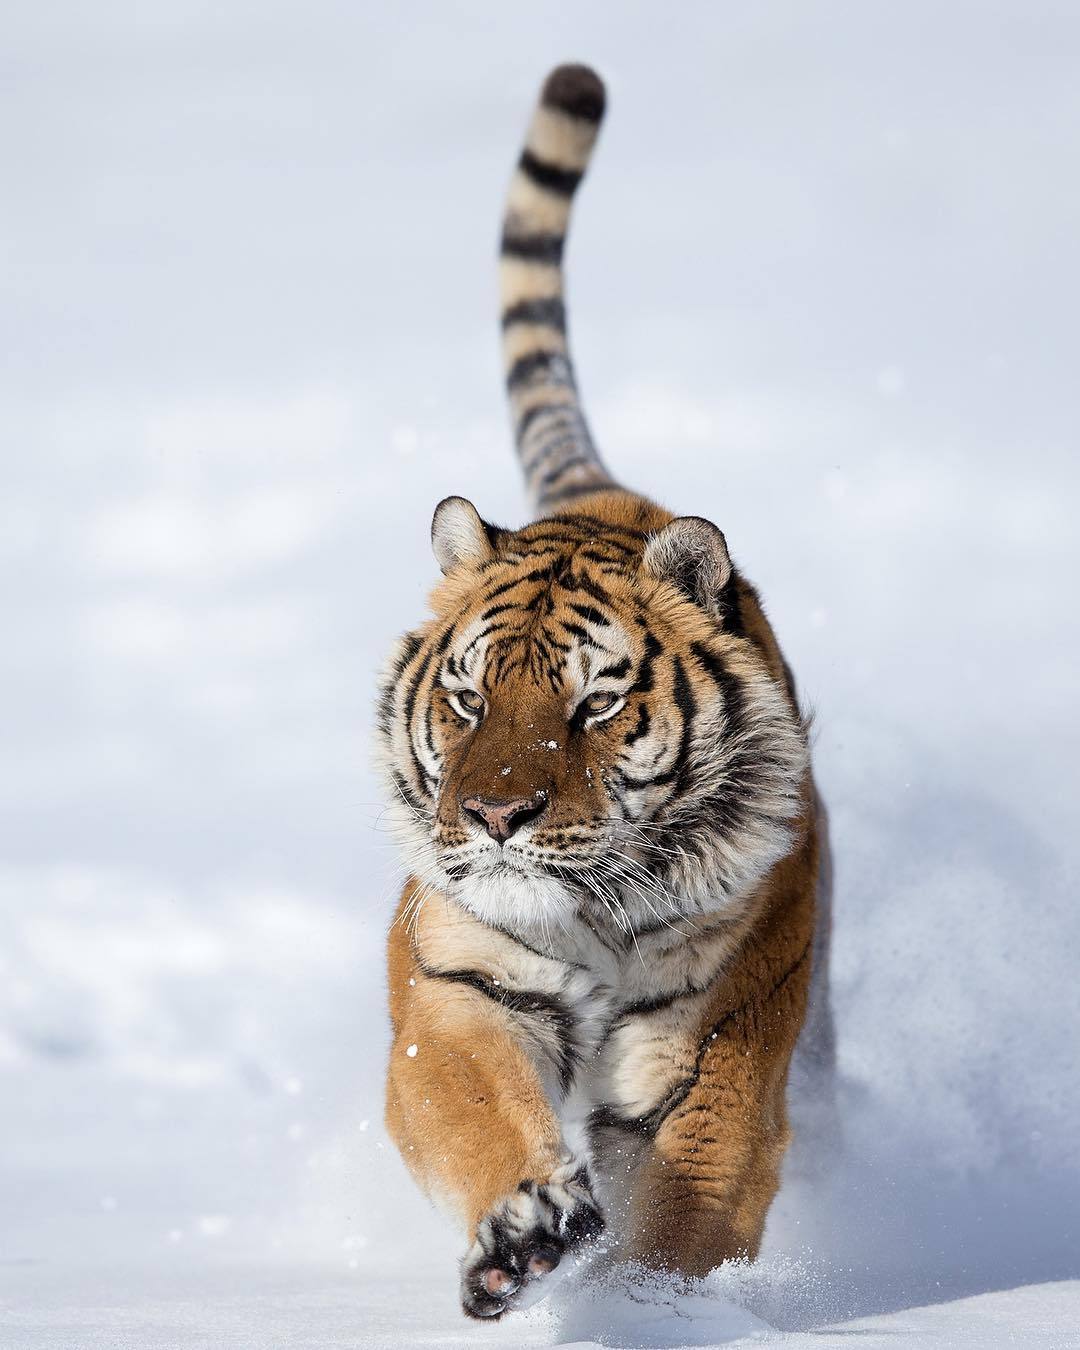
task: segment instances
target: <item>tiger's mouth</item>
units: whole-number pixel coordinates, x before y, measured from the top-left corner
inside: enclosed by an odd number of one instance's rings
[[[569,881],[602,865],[605,845],[600,838],[573,850],[554,851],[529,843],[485,849],[478,854],[470,849],[469,856],[460,856],[460,850],[449,851],[440,858],[440,864],[447,875],[455,881],[463,882],[473,879],[491,882],[541,878],[556,881]]]
[[[545,876],[558,877],[561,872],[571,872],[589,866],[590,859],[561,855],[557,859],[533,855],[514,854],[508,856],[503,850],[498,855],[464,859],[444,858],[440,864],[448,875],[455,880],[463,880],[472,877],[482,877],[486,879]]]
[[[496,880],[501,877],[512,878],[535,875],[536,869],[527,865],[523,860],[501,857],[493,860],[485,866],[476,866],[470,869],[470,875],[481,875]]]

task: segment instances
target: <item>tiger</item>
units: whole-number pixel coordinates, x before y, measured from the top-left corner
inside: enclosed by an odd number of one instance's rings
[[[810,767],[807,719],[756,590],[734,565],[722,530],[700,515],[677,515],[616,483],[603,464],[584,417],[568,346],[562,263],[572,203],[593,149],[607,101],[601,78],[585,65],[561,65],[545,79],[510,186],[501,235],[501,338],[515,443],[536,519],[516,530],[487,522],[468,499],[451,495],[435,508],[430,539],[442,577],[431,595],[431,616],[400,639],[380,679],[376,736],[391,825],[403,846],[408,876],[388,936],[388,985],[391,1033],[385,1125],[416,1183],[464,1226],[466,1249],[459,1272],[463,1312],[491,1320],[542,1295],[568,1253],[693,1277],[758,1252],[791,1133],[785,1093],[791,1059],[825,960],[818,901],[827,862],[827,826]],[[831,1020],[824,1005],[813,1053],[831,1054]]]

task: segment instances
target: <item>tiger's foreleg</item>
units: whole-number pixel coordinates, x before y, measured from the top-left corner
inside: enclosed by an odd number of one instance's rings
[[[389,974],[393,1039],[388,1070],[386,1124],[402,1156],[420,1187],[455,1211],[466,1227],[470,1245],[462,1263],[461,1296],[466,1314],[495,1318],[509,1309],[524,1288],[551,1271],[570,1248],[597,1235],[604,1226],[585,1165],[563,1146],[561,1130],[538,1071],[506,1009],[467,983],[427,974],[403,925],[396,922],[389,938]]]

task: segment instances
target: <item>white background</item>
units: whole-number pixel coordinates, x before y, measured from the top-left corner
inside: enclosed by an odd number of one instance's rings
[[[1080,14],[1068,3],[749,4],[102,4],[25,5],[2,19],[0,412],[3,657],[0,667],[0,1344],[16,1347],[398,1345],[717,1342],[755,1315],[772,1328],[861,1327],[864,1343],[1077,1345],[1080,1276],[1076,657]],[[826,1193],[784,1190],[757,1270],[720,1273],[675,1316],[656,1293],[656,1327],[611,1296],[568,1298],[493,1330],[464,1323],[456,1309],[456,1236],[416,1195],[381,1131],[381,1078],[387,1043],[381,948],[399,880],[367,758],[375,671],[394,633],[419,618],[434,574],[427,529],[438,498],[461,491],[500,524],[525,518],[500,389],[493,257],[501,198],[541,76],[560,59],[589,59],[610,81],[611,109],[569,247],[572,338],[597,441],[616,475],[675,509],[711,515],[763,595],[816,722],[816,765],[832,814],[838,873],[834,977],[849,1136],[846,1159]]]

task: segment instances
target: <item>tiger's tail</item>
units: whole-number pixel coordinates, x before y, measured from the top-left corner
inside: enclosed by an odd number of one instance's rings
[[[510,187],[503,223],[500,265],[502,347],[516,444],[530,496],[541,511],[551,513],[576,496],[616,485],[607,472],[593,444],[581,406],[568,346],[563,284],[562,258],[573,198],[587,167],[605,109],[605,89],[599,77],[585,65],[562,65],[546,79]]]

